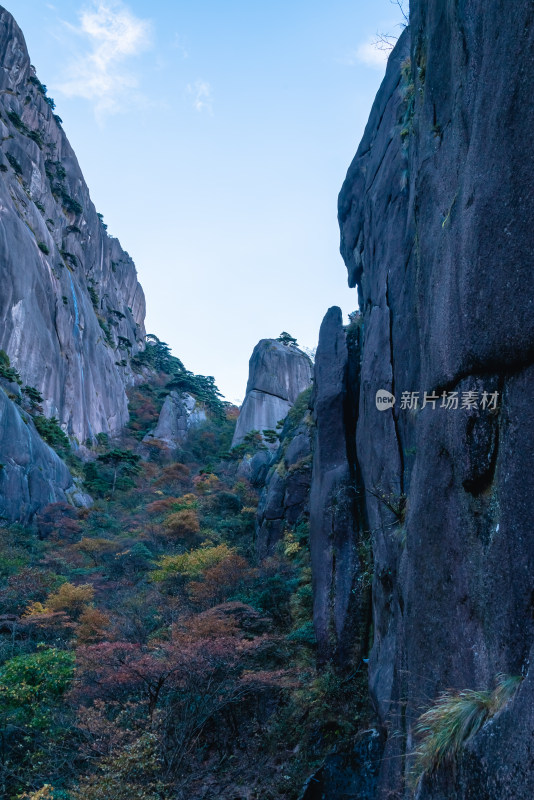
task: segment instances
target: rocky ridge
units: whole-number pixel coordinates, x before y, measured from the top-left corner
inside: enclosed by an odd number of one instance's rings
[[[116,433],[128,420],[126,389],[134,380],[130,357],[144,347],[145,302],[132,260],[115,239],[107,235],[104,224],[92,202],[80,168],[46,92],[31,65],[23,35],[10,13],[0,6],[0,51],[3,60],[0,75],[0,278],[4,288],[0,298],[0,348],[6,352],[24,383],[37,389],[44,398],[44,414],[57,417],[66,433],[81,444],[99,433]]]

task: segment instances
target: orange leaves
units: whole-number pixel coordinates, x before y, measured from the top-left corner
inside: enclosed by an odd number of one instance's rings
[[[161,487],[166,486],[170,487],[179,484],[186,484],[189,478],[190,470],[186,465],[179,463],[174,463],[164,467],[161,471],[161,475],[156,481],[154,485]]]
[[[165,513],[169,511],[179,503],[179,498],[173,496],[161,499],[154,501],[146,506],[146,510],[149,514],[154,515],[160,515]]]
[[[200,532],[200,525],[197,512],[193,509],[183,509],[172,514],[164,520],[163,527],[169,537],[174,538],[183,538],[188,539]]]
[[[208,568],[204,573],[202,581],[192,581],[188,588],[189,596],[194,603],[206,607],[215,603],[220,603],[230,594],[251,577],[252,572],[246,559],[232,552],[222,561]]]
[[[219,478],[215,475],[211,473],[204,473],[193,478],[193,483],[197,491],[202,494],[207,494],[217,489],[219,482]]]
[[[79,624],[76,632],[78,644],[88,644],[104,638],[110,621],[108,615],[96,608],[88,605],[81,614],[79,618]]]

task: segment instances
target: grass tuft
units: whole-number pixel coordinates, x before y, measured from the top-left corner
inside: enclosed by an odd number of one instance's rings
[[[496,679],[496,688],[492,691],[481,691],[467,690],[457,693],[445,693],[440,696],[435,704],[419,718],[414,730],[415,736],[420,741],[414,752],[414,761],[410,776],[410,782],[414,791],[422,778],[435,772],[443,763],[452,761],[463,745],[477,733],[487,721],[501,710],[515,694],[522,680],[521,676],[508,676],[500,673]]]

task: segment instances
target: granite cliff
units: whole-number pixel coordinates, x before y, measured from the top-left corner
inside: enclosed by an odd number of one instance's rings
[[[0,298],[0,348],[6,352],[23,382],[41,392],[45,416],[56,416],[67,434],[82,443],[100,433],[116,433],[128,420],[126,388],[134,380],[129,358],[144,346],[144,296],[136,276],[135,265],[116,239],[107,235],[105,227],[92,202],[80,168],[42,83],[31,65],[23,35],[10,13],[0,6],[0,278],[3,288]]]
[[[343,476],[347,473],[347,451],[355,454],[357,495],[364,501],[340,527],[318,526],[313,546],[329,553],[337,536],[348,550],[358,525],[370,531],[373,563],[373,641],[369,664],[369,690],[385,747],[376,791],[365,797],[444,799],[526,800],[534,794],[534,772],[531,757],[534,735],[532,578],[534,551],[530,530],[533,511],[534,429],[532,408],[534,335],[531,219],[534,211],[534,174],[528,134],[534,122],[534,8],[524,0],[514,4],[513,16],[505,3],[411,1],[410,24],[392,54],[361,144],[339,195],[340,246],[352,286],[357,286],[362,317],[361,373],[350,378],[352,394],[359,397],[356,419],[326,443],[337,450],[323,462],[316,453],[311,491],[318,494],[332,467]],[[491,711],[441,766],[432,758],[418,771],[417,719],[430,708],[439,711],[443,692],[453,699],[477,689],[480,703],[499,685],[499,674],[515,679],[519,688]],[[341,631],[351,615],[342,602],[347,585],[332,583],[329,557],[314,564],[316,630],[322,628],[334,595],[340,602],[335,624]],[[343,419],[343,390],[337,389],[322,424],[339,428]],[[330,351],[344,347],[339,328],[330,323]],[[382,389],[397,397],[394,405],[377,406],[376,393]],[[344,555],[347,580],[358,572]],[[344,362],[343,354],[331,358],[329,370]]]
[[[275,429],[278,422],[284,419],[300,393],[310,386],[312,377],[312,362],[306,354],[293,345],[287,345],[273,339],[263,339],[255,347],[249,363],[249,375],[245,398],[240,413],[232,443],[233,447],[241,443],[249,432],[253,430],[261,431]]]

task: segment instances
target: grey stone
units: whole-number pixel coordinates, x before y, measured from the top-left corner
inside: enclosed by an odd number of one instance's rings
[[[245,399],[241,408],[232,443],[232,448],[242,442],[247,433],[253,430],[275,429],[278,422],[285,419],[289,410],[301,392],[311,385],[313,365],[309,357],[303,352],[293,345],[288,346],[271,339],[263,339],[255,347],[249,363],[249,375]]]
[[[10,522],[18,521],[25,523],[29,522],[37,511],[50,503],[70,501],[74,505],[86,505],[92,501],[87,495],[82,495],[75,485],[67,467],[55,452],[43,441],[35,428],[31,417],[8,398],[4,391],[0,388],[0,518]]]
[[[173,391],[166,397],[161,410],[156,428],[144,437],[143,443],[155,439],[159,440],[172,449],[179,447],[185,440],[189,431],[203,424],[207,419],[206,411],[196,399],[190,394],[183,394]]]
[[[514,2],[513,16],[503,3],[411,1],[410,25],[392,54],[363,138],[338,199],[342,250],[351,286],[358,286],[364,333],[356,444],[374,556],[373,605],[374,643],[368,667],[372,700],[387,739],[376,797],[404,797],[415,721],[444,690],[490,689],[498,672],[527,676],[516,698],[475,736],[459,755],[457,769],[448,763],[420,785],[417,800],[507,800],[533,797],[532,745],[534,730],[530,667],[534,636],[533,595],[534,543],[529,533],[534,510],[534,413],[531,400],[534,387],[533,242],[534,174],[529,135],[534,123],[534,23],[532,2]],[[401,410],[402,391],[472,391],[500,391],[499,411],[431,409]],[[378,412],[374,393],[385,388],[398,396],[394,410]],[[397,518],[379,494],[398,502],[406,494],[406,513]]]
[[[0,285],[0,348],[6,351],[24,383],[38,389],[44,398],[44,414],[57,417],[70,435],[82,443],[99,432],[116,433],[128,420],[126,388],[137,379],[130,365],[131,356],[144,347],[145,302],[132,260],[114,237],[108,236],[96,212],[75,155],[49,104],[31,79],[35,79],[23,35],[10,13],[0,6],[0,110],[2,125],[0,163],[8,169],[0,175]],[[9,163],[8,154],[21,175]],[[100,322],[109,330],[107,338]],[[40,144],[28,135],[33,132]]]

